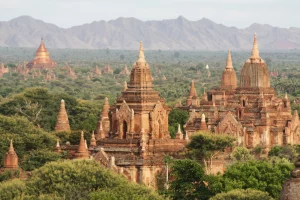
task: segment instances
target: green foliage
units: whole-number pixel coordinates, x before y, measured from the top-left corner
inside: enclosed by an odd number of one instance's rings
[[[18,116],[10,117],[0,115],[0,162],[2,167],[5,154],[8,150],[10,140],[13,139],[14,143],[14,147],[17,154],[19,158],[19,161],[22,161],[22,157],[30,153],[30,151],[40,149],[51,149],[55,146],[56,138],[51,134],[46,132],[41,129],[36,127],[25,118],[23,117],[16,117]]]
[[[206,178],[204,171],[200,165],[200,164],[195,161],[187,159],[182,160],[177,160],[172,163],[171,170],[171,174],[172,180],[170,186],[170,196],[174,199],[192,199],[190,200],[197,199],[207,199],[213,195],[213,194],[208,188],[205,184]]]
[[[97,198],[98,196],[105,197],[111,195],[116,195],[113,197],[119,197],[125,190],[128,197],[148,197],[147,192],[150,197],[157,197],[156,199],[160,199],[150,190],[143,187],[128,183],[128,182],[124,177],[120,176],[101,166],[96,161],[88,160],[74,160],[72,161],[65,161],[51,162],[46,164],[42,167],[32,172],[32,176],[28,180],[26,184],[28,188],[28,194],[31,195],[36,196],[40,194],[54,194],[60,197],[64,197],[67,199],[89,199],[88,195],[92,192],[96,193],[91,194],[91,198]]]
[[[217,194],[216,196],[210,198],[209,200],[273,200],[273,198],[266,192],[261,191],[253,189],[248,189],[244,190],[240,189],[235,189],[237,190],[234,190],[224,193]]]
[[[200,157],[203,158],[209,158],[214,154],[219,151],[223,151],[225,148],[230,147],[232,146],[235,139],[227,135],[220,134],[202,133],[204,132],[193,135],[191,138],[191,142],[190,142],[187,147],[192,150],[195,150]]]
[[[62,158],[62,154],[61,153],[53,152],[53,150],[47,150],[44,149],[40,150],[35,150],[31,151],[28,155],[24,156],[23,161],[20,165],[23,170],[27,171],[31,171],[42,166],[47,162],[54,161],[56,161]]]
[[[24,182],[18,179],[14,179],[9,181],[3,182],[0,183],[0,199],[3,200],[21,199],[21,198],[24,194],[26,191],[26,186]]]
[[[236,161],[243,162],[253,159],[253,157],[248,149],[244,147],[235,147],[233,151],[230,156],[232,160]]]
[[[42,194],[38,196],[36,196],[28,195],[24,196],[22,200],[67,200],[63,197],[58,197],[57,195],[53,194]]]
[[[183,130],[183,125],[185,124],[189,117],[189,115],[187,111],[181,109],[175,108],[176,109],[172,109],[172,110],[169,114],[169,130],[172,138],[174,138],[178,128],[178,124],[180,124],[182,132]]]
[[[5,171],[0,173],[0,182],[14,178],[19,178],[20,174],[20,170],[16,169],[18,170],[5,170]]]
[[[223,181],[222,179],[224,189],[221,190],[225,191],[229,191],[235,189],[244,189],[251,188],[259,190],[268,192],[272,197],[277,198],[279,195],[282,188],[282,184],[290,177],[290,173],[294,166],[293,164],[289,162],[285,159],[274,159],[276,160],[264,161],[256,161],[252,160],[244,163],[238,162],[227,168],[223,176]]]
[[[162,200],[163,198],[159,196],[153,191],[149,188],[147,188],[141,185],[139,185],[132,183],[127,183],[129,184],[119,185],[117,187],[109,188],[102,189],[95,192],[93,192],[89,195],[91,200],[100,200],[98,199],[105,200],[155,200]]]
[[[295,146],[287,145],[285,146],[276,146],[272,147],[268,154],[269,157],[276,156],[281,158],[285,158],[291,161],[294,161],[297,157],[297,153],[296,149],[297,147]]]
[[[48,89],[42,88],[27,88],[23,93],[13,96],[10,100],[0,103],[0,114],[9,115],[17,115],[26,117],[30,121],[36,125],[41,127],[46,130],[54,130],[58,112],[60,107],[60,103],[61,99],[65,100],[66,107],[72,131],[73,130],[87,130],[91,131],[94,130],[100,111],[100,105],[95,103],[81,100],[77,100],[73,97],[69,95],[62,93],[50,93]]]

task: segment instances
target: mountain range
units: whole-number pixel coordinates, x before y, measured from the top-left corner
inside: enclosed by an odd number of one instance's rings
[[[222,25],[205,18],[197,21],[190,21],[180,15],[177,19],[162,20],[160,21],[144,21],[134,18],[119,18],[115,20],[105,21],[102,20],[69,28],[61,28],[53,24],[47,23],[29,16],[21,16],[9,21],[0,21],[0,46],[5,47],[38,47],[42,36],[47,47],[52,48],[102,49],[137,49],[140,40],[144,41],[144,48],[151,50],[209,50],[213,51],[218,50],[226,50],[229,48],[235,50],[249,50],[253,42],[253,34],[257,33],[258,40],[260,49],[273,50],[300,49],[300,28],[282,28],[259,24],[255,23],[244,29]]]

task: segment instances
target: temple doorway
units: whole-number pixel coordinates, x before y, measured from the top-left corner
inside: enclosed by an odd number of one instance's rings
[[[126,139],[127,128],[127,124],[125,120],[123,123],[123,139]]]

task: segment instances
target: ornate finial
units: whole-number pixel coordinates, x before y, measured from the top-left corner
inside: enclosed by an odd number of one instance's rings
[[[180,127],[180,124],[178,124],[178,130],[176,134],[176,139],[183,139],[183,135]]]
[[[10,141],[10,145],[9,152],[14,152],[13,142],[12,138]]]
[[[252,54],[250,58],[256,59],[254,58],[260,58],[259,53],[257,41],[256,34],[255,32],[254,36],[254,40],[253,45]]]
[[[126,91],[128,89],[127,84],[126,80],[125,82],[124,80],[124,86],[123,91]]]
[[[286,91],[285,95],[285,99],[288,99],[288,96]]]
[[[178,124],[178,129],[177,133],[182,133],[181,130],[180,124]]]
[[[226,65],[226,69],[232,69],[233,68],[231,56],[230,49],[228,49],[228,53]]]
[[[142,41],[141,40],[140,45],[139,54],[137,62],[141,63],[145,63],[146,62],[145,59],[143,45]]]

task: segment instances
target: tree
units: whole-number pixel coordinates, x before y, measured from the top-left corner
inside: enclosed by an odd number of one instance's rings
[[[17,117],[19,116],[9,117],[0,115],[0,128],[1,126],[0,133],[0,165],[2,167],[5,154],[8,150],[10,141],[12,138],[14,142],[14,147],[17,154],[19,158],[19,163],[23,162],[22,161],[24,156],[28,155],[32,150],[49,150],[55,147],[56,138],[55,136],[40,129],[35,126],[24,117]]]
[[[23,161],[20,166],[21,166],[22,169],[26,171],[31,171],[42,166],[46,163],[52,161],[56,161],[62,158],[62,154],[61,153],[53,152],[53,150],[42,149],[40,150],[35,150],[31,151],[28,155],[24,156]]]
[[[290,173],[294,166],[292,163],[285,159],[276,158],[268,161],[264,160],[257,160],[259,161],[252,160],[242,163],[243,162],[238,162],[234,164],[227,168],[223,176],[223,191],[229,191],[235,189],[244,189],[251,188],[259,190],[268,192],[273,198],[278,198],[282,188],[282,184],[290,177]]]
[[[253,157],[250,153],[250,152],[247,148],[243,147],[236,147],[233,151],[230,156],[232,160],[236,161],[243,162],[253,159]]]
[[[285,145],[287,146],[276,146],[272,147],[268,154],[269,157],[276,156],[280,158],[285,158],[289,160],[289,161],[293,161],[297,158],[297,154],[296,149],[295,147],[290,145]]]
[[[127,200],[127,199],[134,200],[162,200],[163,198],[158,195],[152,190],[141,185],[139,185],[132,183],[127,183],[129,184],[120,185],[116,187],[110,188],[104,188],[90,194],[89,196],[91,200],[100,200],[98,199],[105,200],[118,200],[122,199]]]
[[[151,197],[158,197],[155,199],[161,199],[152,191],[142,186],[138,186],[133,183],[129,183],[124,177],[114,173],[100,165],[98,162],[91,160],[68,160],[63,161],[51,162],[32,172],[32,176],[27,180],[26,185],[28,189],[27,195],[37,196],[41,194],[47,195],[50,194],[54,194],[59,197],[63,197],[66,199],[88,199],[91,192],[91,199],[97,199],[98,196],[103,198],[111,195],[115,198],[122,199],[122,192],[127,191],[126,195],[129,197],[135,197],[136,200],[139,197]]]
[[[14,179],[10,181],[2,182],[0,184],[0,199],[3,200],[21,199],[21,198],[26,191],[26,186],[24,182],[18,179]]]
[[[189,117],[189,115],[187,111],[179,109],[180,108],[174,108],[176,109],[172,109],[172,110],[169,114],[169,122],[168,120],[169,126],[169,130],[172,137],[174,138],[177,131],[178,125],[179,123],[183,131],[183,125],[185,124]]]
[[[120,56],[121,61],[122,59],[123,61],[125,57],[122,53]]]
[[[208,184],[206,181],[206,177],[203,169],[200,164],[195,161],[187,159],[182,160],[176,160],[172,162],[171,169],[171,178],[172,180],[170,184],[170,188],[169,192],[171,197],[176,200],[187,199],[192,199],[190,200],[197,199],[201,200],[203,199],[207,199],[214,194],[208,189]]]
[[[225,148],[230,147],[232,146],[235,139],[227,135],[220,134],[202,133],[201,132],[191,137],[191,142],[187,145],[188,149],[193,150],[202,160],[204,164],[205,168],[206,174],[210,174],[212,169],[212,161],[215,156],[221,151],[225,151]]]
[[[209,200],[248,200],[273,200],[273,198],[266,192],[261,191],[253,189],[248,189],[244,190],[240,189],[235,189],[237,190],[234,190],[224,193],[217,194],[216,196],[210,198]]]

